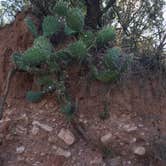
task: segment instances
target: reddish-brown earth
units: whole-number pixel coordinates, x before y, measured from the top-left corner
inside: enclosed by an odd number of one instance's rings
[[[105,85],[94,81],[90,82],[85,76],[79,76],[78,72],[73,68],[69,73],[70,76],[68,82],[69,86],[69,90],[73,97],[77,100],[78,104],[77,120],[81,123],[88,137],[101,146],[100,138],[109,133],[112,135],[109,140],[105,149],[94,149],[91,143],[87,143],[74,129],[69,120],[60,112],[60,108],[55,99],[55,95],[48,96],[39,103],[35,104],[28,103],[25,99],[25,92],[32,87],[33,78],[25,73],[18,73],[14,76],[7,102],[5,106],[5,113],[3,118],[0,122],[0,166],[92,166],[165,166],[166,154],[164,147],[166,147],[166,91],[164,83],[166,80],[162,79],[156,73],[152,76],[147,74],[131,76],[122,80],[116,84]],[[26,27],[23,21],[25,14],[19,14],[14,23],[0,30],[0,94],[2,95],[4,84],[8,71],[11,66],[10,56],[15,51],[23,51],[32,45],[33,40],[32,36]],[[62,128],[68,129],[74,134],[75,138],[74,144],[70,146],[66,145],[63,141],[58,138],[58,134]],[[36,135],[32,130],[34,128],[33,121],[37,121],[48,126],[53,130],[47,131],[39,127]],[[105,120],[101,120],[99,116],[104,109],[104,103],[109,103],[108,111],[110,116]],[[134,154],[134,148],[144,146],[146,152],[142,155]],[[65,157],[62,155],[57,154],[57,148],[61,148],[70,153],[70,157]],[[23,147],[23,151],[19,153],[17,151],[19,147]]]
[[[21,52],[25,50],[32,45],[33,41],[33,37],[31,33],[28,30],[25,23],[24,24],[25,13],[21,13],[16,16],[16,20],[10,25],[5,26],[4,28],[0,29],[0,75],[0,93],[2,93],[2,90],[4,87],[5,80],[8,72],[11,67],[11,61],[12,61],[10,57],[11,57],[12,53],[17,52],[17,51]],[[19,73],[13,80],[12,84],[11,93],[14,96],[16,93],[18,98],[18,96],[23,96],[23,94],[27,88],[28,88],[32,81],[32,78],[31,78],[25,74],[21,74]],[[20,89],[18,88],[16,87],[20,87]]]

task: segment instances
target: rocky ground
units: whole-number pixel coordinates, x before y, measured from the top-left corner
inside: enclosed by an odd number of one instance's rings
[[[158,84],[148,80],[144,81],[144,88],[138,80],[133,80],[123,85],[111,85],[107,86],[95,82],[91,85],[89,90],[85,89],[84,83],[79,84],[73,82],[73,86],[78,90],[74,97],[78,98],[79,108],[77,114],[77,119],[83,128],[86,134],[93,142],[88,142],[77,132],[71,124],[71,121],[60,112],[60,108],[56,102],[55,96],[49,96],[39,103],[35,104],[28,103],[23,99],[16,99],[9,100],[4,119],[0,121],[0,151],[1,165],[8,166],[59,166],[63,165],[68,166],[88,166],[92,165],[97,166],[164,166],[165,154],[165,129],[166,118],[165,114],[166,102],[166,97],[157,94],[159,89],[156,88]],[[100,115],[104,110],[103,100],[110,101],[107,115],[105,120],[102,120]],[[98,145],[95,148],[93,145],[94,143]]]

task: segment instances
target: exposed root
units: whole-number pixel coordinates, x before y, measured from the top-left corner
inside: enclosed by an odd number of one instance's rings
[[[96,140],[94,140],[88,136],[85,130],[81,125],[80,123],[73,119],[71,122],[72,125],[74,129],[77,133],[88,145],[89,146],[93,149],[91,150],[97,150],[102,151],[103,147],[100,141]]]
[[[14,68],[12,68],[8,73],[5,85],[5,87],[3,95],[1,98],[0,105],[0,121],[2,119],[4,110],[4,106],[9,92],[11,82],[12,78],[16,72],[18,70]]]

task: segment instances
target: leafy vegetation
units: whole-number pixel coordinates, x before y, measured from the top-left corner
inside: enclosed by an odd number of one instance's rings
[[[25,22],[27,25],[29,29],[32,33],[34,37],[37,37],[38,35],[36,27],[33,21],[31,21],[33,20],[27,17],[25,20]]]
[[[81,60],[81,59],[85,59],[87,54],[87,50],[86,46],[83,41],[80,40],[71,44],[70,45],[68,48],[69,52],[73,58]]]
[[[109,42],[109,41],[113,41],[115,38],[115,29],[114,29],[111,27],[105,27],[100,31],[98,32],[100,33],[98,33],[96,41],[99,46],[103,46]]]
[[[43,24],[42,22],[43,34],[45,36],[50,36],[54,34],[57,34],[60,30],[60,25],[59,21],[56,17],[52,16],[46,16],[44,19]]]
[[[99,116],[101,120],[105,120],[109,118],[110,116],[109,107],[109,103],[106,101],[104,101],[104,108],[103,112],[100,113]]]
[[[60,1],[60,2],[56,4],[53,8],[53,12],[57,13],[59,16],[67,16],[68,8],[68,6],[66,2]]]
[[[26,96],[26,99],[31,102],[37,102],[41,100],[44,94],[42,93],[44,92],[37,92],[29,91]]]
[[[79,32],[83,30],[84,24],[84,18],[80,10],[81,9],[73,8],[69,10],[67,15],[66,20],[68,27],[69,27],[73,30],[77,32]]]
[[[69,116],[74,112],[74,108],[69,98],[70,95],[66,92],[65,82],[66,78],[65,74],[68,67],[72,65],[74,61],[75,62],[83,65],[85,64],[81,62],[86,62],[94,76],[96,80],[98,80],[105,83],[109,83],[118,79],[120,75],[120,73],[117,67],[121,53],[120,49],[115,47],[108,50],[103,58],[104,69],[98,68],[93,62],[96,58],[95,54],[93,50],[104,47],[110,42],[108,41],[114,41],[116,35],[114,27],[105,27],[97,32],[84,29],[84,16],[79,8],[75,7],[67,8],[67,2],[60,1],[53,7],[52,11],[53,15],[49,15],[45,16],[42,23],[42,35],[38,36],[37,28],[33,22],[30,18],[25,19],[27,26],[34,36],[35,38],[34,42],[32,47],[28,49],[23,53],[15,53],[13,56],[13,61],[19,70],[22,70],[30,73],[37,77],[37,82],[41,87],[42,90],[38,92],[30,91],[28,92],[26,97],[29,101],[33,102],[37,102],[41,100],[45,93],[53,92],[55,91],[58,96],[58,100],[62,105],[62,112]],[[50,39],[53,36],[58,35],[62,31],[69,36],[75,36],[77,40],[68,45],[64,48],[54,52],[53,44]],[[91,62],[88,60],[91,56]],[[107,114],[106,110],[103,115]]]

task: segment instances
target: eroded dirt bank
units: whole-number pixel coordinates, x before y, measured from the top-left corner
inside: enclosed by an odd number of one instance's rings
[[[29,104],[24,98],[26,90],[31,88],[32,84],[32,77],[24,73],[18,73],[13,80],[10,94],[7,101],[4,118],[0,123],[0,166],[91,166],[89,165],[98,166],[165,166],[164,160],[166,160],[165,148],[166,144],[166,89],[164,84],[165,80],[160,78],[158,74],[154,75],[148,74],[144,76],[140,75],[135,75],[125,79],[117,84],[107,85],[96,82],[91,82],[83,76],[81,78],[74,68],[70,73],[70,78],[68,81],[70,91],[73,97],[77,100],[78,104],[77,120],[81,125],[86,135],[99,144],[103,148],[95,149],[80,136],[74,129],[69,120],[60,112],[60,108],[57,103],[54,95],[47,97],[39,103],[35,104]],[[12,25],[6,27],[0,30],[0,90],[1,94],[8,71],[11,66],[11,62],[10,57],[13,52],[18,50],[22,51],[31,46],[33,38],[27,29],[23,21],[25,14],[20,14]],[[67,129],[70,131],[67,136],[67,143],[59,135],[60,132]],[[108,112],[105,120],[101,120],[101,114],[104,110]]]
[[[0,86],[0,94],[2,94],[2,90],[4,87],[5,82],[8,72],[10,69],[12,64],[11,62],[12,60],[11,55],[15,52],[21,52],[25,50],[32,45],[33,41],[34,40],[32,35],[28,30],[24,22],[24,17],[29,14],[25,13],[20,13],[16,16],[16,20],[10,25],[5,26],[5,27],[0,29]],[[22,97],[26,89],[29,88],[30,85],[32,81],[32,78],[26,74],[22,73],[18,73],[15,77],[12,82],[11,91],[10,96],[11,94],[14,98],[17,93],[17,97]]]
[[[49,96],[38,104],[32,104],[28,103],[23,99],[13,99],[10,106],[6,110],[4,118],[0,123],[0,136],[1,140],[0,151],[0,157],[4,166],[24,166],[28,165],[51,166],[49,165],[58,166],[64,165],[68,166],[72,165],[85,166],[94,165],[123,166],[146,166],[150,165],[155,166],[164,166],[160,160],[161,158],[164,159],[165,153],[164,151],[166,131],[165,133],[166,121],[165,109],[166,107],[166,98],[163,92],[160,92],[159,84],[155,81],[151,80],[143,80],[143,82],[139,79],[128,81],[126,84],[105,86],[105,85],[95,82],[92,83],[88,91],[86,87],[86,81],[75,77],[75,79],[70,81],[70,85],[75,88],[74,95],[78,101],[79,108],[77,114],[77,120],[79,121],[87,135],[94,141],[101,145],[106,144],[107,149],[100,150],[94,149],[77,133],[75,131],[69,120],[60,112],[60,108],[56,102],[55,96]],[[68,145],[61,140],[58,135],[62,129],[69,129],[74,136],[74,144]],[[108,113],[109,111],[109,117],[103,121],[100,117],[100,113],[104,111],[105,107],[104,106],[105,101],[109,102]],[[134,153],[137,148],[144,148],[140,155]],[[102,143],[101,138],[106,135],[106,142]],[[64,151],[62,154],[57,151],[57,147]],[[38,123],[45,125],[46,128],[42,128]],[[18,148],[23,148],[23,151],[19,152]]]

